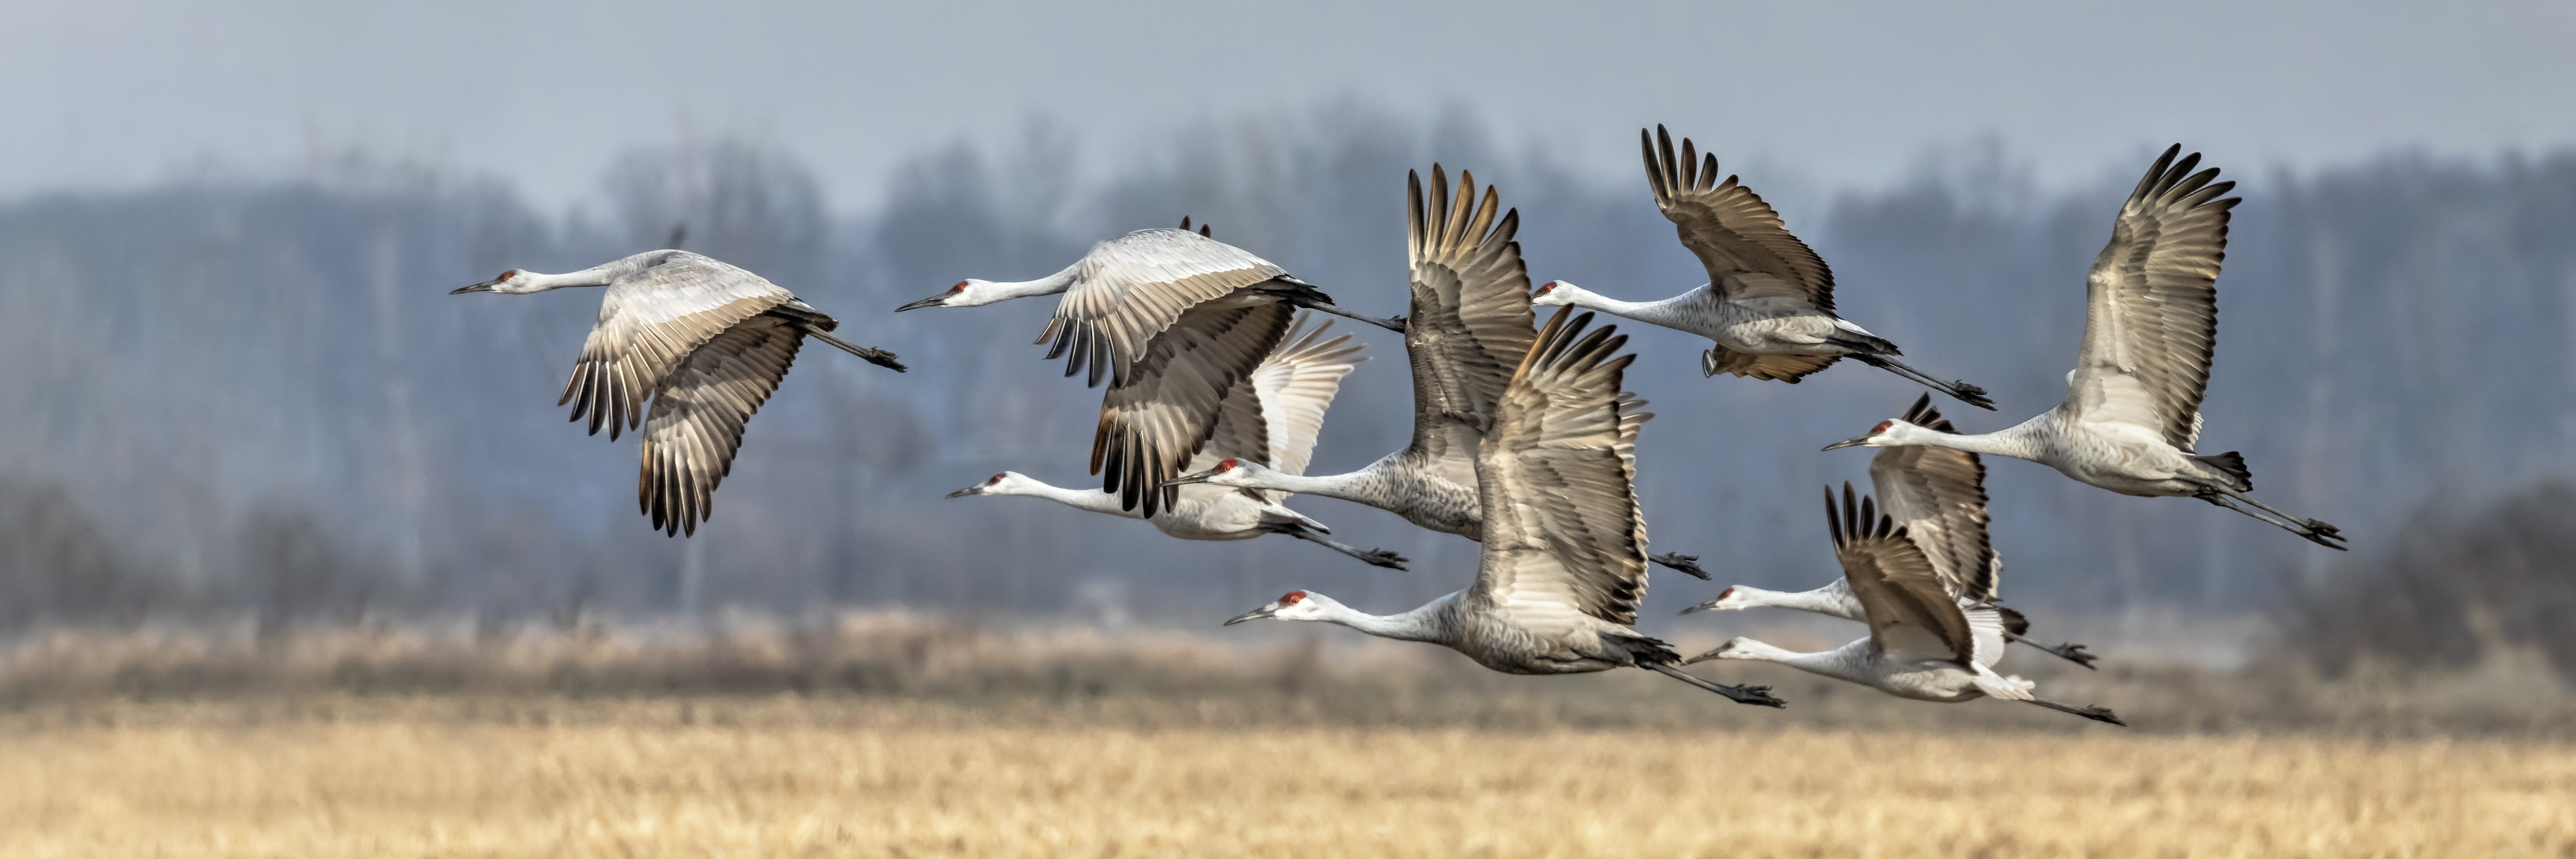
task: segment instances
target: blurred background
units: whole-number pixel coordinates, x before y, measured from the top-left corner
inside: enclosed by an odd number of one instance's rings
[[[1667,297],[1702,281],[1637,175],[1636,130],[1662,122],[1716,154],[1834,266],[1846,316],[1904,345],[1918,367],[1990,387],[2001,413],[1940,403],[1967,431],[1992,431],[2056,403],[2082,327],[2084,274],[2122,197],[2159,148],[2178,140],[2239,182],[2204,449],[2243,451],[2262,497],[2351,534],[2346,556],[2201,503],[2116,497],[2023,462],[1990,464],[2009,601],[2042,620],[2036,637],[2093,642],[2113,671],[2286,672],[2321,683],[2502,671],[2523,694],[2576,682],[2576,113],[2576,12],[2567,3],[1989,4],[1982,7],[1456,3],[773,4],[724,9],[679,3],[143,3],[13,6],[18,44],[0,58],[0,501],[0,689],[21,701],[85,690],[230,689],[280,670],[322,687],[450,688],[507,656],[534,687],[915,688],[935,643],[1050,629],[1044,650],[1169,653],[1266,642],[1305,666],[1358,637],[1214,624],[1295,587],[1394,612],[1464,584],[1477,547],[1354,504],[1296,500],[1346,541],[1409,555],[1412,572],[1377,571],[1284,538],[1210,545],[1036,500],[940,497],[1003,469],[1080,487],[1098,398],[1030,347],[1053,303],[890,314],[962,278],[1034,279],[1112,235],[1192,217],[1369,314],[1402,310],[1405,171],[1467,168],[1519,210],[1530,273],[1633,299]],[[902,354],[904,376],[810,349],[750,431],[709,526],[667,539],[634,510],[635,441],[586,436],[554,405],[599,295],[447,296],[508,267],[564,272],[658,246],[684,224],[687,247],[755,270],[843,320],[843,336]],[[1634,325],[1632,389],[1654,402],[1640,489],[1658,549],[1699,554],[1717,583],[1656,574],[1647,631],[1687,641],[1797,622],[1763,615],[1669,617],[1728,582],[1804,590],[1834,576],[1815,487],[1865,477],[1866,453],[1816,451],[1903,410],[1918,389],[1867,368],[1839,368],[1796,386],[1699,376],[1695,337]],[[1364,329],[1368,352],[1331,411],[1313,467],[1347,471],[1403,444],[1410,425],[1400,339]],[[775,646],[656,674],[642,655],[747,639]],[[1062,668],[1009,675],[1052,689],[1115,683]],[[1829,624],[1782,633],[1829,645],[1855,633]]]

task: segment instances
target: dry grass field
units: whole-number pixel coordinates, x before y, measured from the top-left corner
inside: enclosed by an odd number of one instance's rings
[[[1492,730],[1392,727],[1123,728],[1109,721],[994,718],[926,704],[720,699],[514,705],[398,702],[325,705],[124,704],[12,715],[0,722],[0,857],[633,856],[2150,856],[2576,856],[2576,747],[2548,740],[2330,739],[2252,735],[2205,737],[2087,729],[2069,733],[1920,733],[1784,727],[1735,730]]]

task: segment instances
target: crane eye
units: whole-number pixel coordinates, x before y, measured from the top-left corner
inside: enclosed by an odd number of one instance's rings
[[[1298,591],[1291,591],[1281,597],[1280,602],[1283,606],[1288,605],[1294,605],[1305,599],[1307,595],[1303,590]]]
[[[504,272],[495,279],[498,281],[506,281],[515,277],[519,272],[515,268]]]
[[[1229,458],[1218,463],[1214,470],[1220,473],[1232,470],[1239,465],[1239,461],[1233,458]]]
[[[960,281],[949,290],[949,294],[959,294],[966,290],[968,283],[967,281]]]
[[[1007,474],[996,474],[987,480],[988,485],[1001,483],[1005,478]]]
[[[1894,422],[1891,420],[1883,420],[1872,429],[1871,433],[1874,435],[1884,433],[1891,429]]]

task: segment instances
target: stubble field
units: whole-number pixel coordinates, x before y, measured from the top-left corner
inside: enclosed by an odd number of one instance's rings
[[[852,703],[829,718],[678,700],[476,712],[394,706],[356,712],[127,707],[17,720],[0,733],[0,855],[13,857],[610,856],[2250,856],[2576,856],[2576,746],[2547,740],[2337,739],[2247,734],[2205,737],[2120,731],[1935,733],[1796,727],[1751,730],[1541,729],[1253,726],[1233,729],[946,718],[939,709]]]

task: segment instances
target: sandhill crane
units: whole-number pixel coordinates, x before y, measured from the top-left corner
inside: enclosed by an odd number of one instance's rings
[[[1818,255],[1786,229],[1778,213],[1733,175],[1720,183],[1715,155],[1700,156],[1686,137],[1677,160],[1668,134],[1660,124],[1652,141],[1640,130],[1646,168],[1658,207],[1676,226],[1680,241],[1702,261],[1710,282],[1673,298],[1650,302],[1628,302],[1604,297],[1560,280],[1541,286],[1533,303],[1540,306],[1573,305],[1704,336],[1715,344],[1702,356],[1705,376],[1722,373],[1795,383],[1846,356],[1887,370],[1981,408],[1995,408],[1982,388],[1962,381],[1941,381],[1900,361],[1898,346],[1836,315],[1832,271]]]
[[[1610,325],[1584,336],[1590,313],[1568,325],[1562,310],[1549,323],[1480,424],[1482,437],[1477,456],[1479,495],[1490,527],[1473,584],[1403,614],[1380,617],[1351,609],[1326,596],[1301,589],[1225,622],[1229,625],[1261,618],[1334,622],[1377,636],[1445,645],[1496,671],[1518,674],[1588,673],[1630,666],[1653,670],[1744,704],[1784,706],[1763,687],[1724,686],[1680,671],[1669,645],[1635,631],[1635,612],[1646,591],[1645,525],[1634,499],[1634,426],[1648,418],[1621,388],[1622,373],[1634,356],[1611,357],[1625,342]]]
[[[2127,495],[2193,497],[2259,519],[2329,548],[2344,549],[2338,529],[2322,521],[2296,517],[2250,497],[2251,475],[2239,453],[2196,454],[2216,332],[2215,281],[2220,272],[2234,197],[2221,198],[2236,183],[2216,181],[2216,167],[2194,174],[2198,152],[2177,161],[2178,143],[2160,155],[2123,205],[2110,240],[2090,268],[2086,327],[2066,399],[2047,412],[2000,432],[1971,435],[1934,432],[1901,420],[1882,421],[1867,433],[1826,447],[1927,445],[2024,459],[2051,466],[2075,480]],[[2230,498],[2251,504],[2271,517],[2234,505]]]
[[[1038,343],[1054,342],[1047,358],[1067,357],[1067,377],[1087,371],[1092,387],[1109,377],[1091,459],[1091,473],[1103,475],[1104,489],[1119,495],[1123,510],[1141,507],[1148,518],[1178,498],[1172,488],[1162,486],[1201,450],[1214,426],[1225,395],[1281,341],[1297,308],[1309,308],[1403,331],[1403,320],[1365,317],[1335,306],[1324,293],[1260,257],[1186,229],[1146,229],[1101,243],[1067,268],[1041,279],[1022,282],[961,281],[947,291],[897,308],[898,312],[931,307],[974,307],[1017,298],[1063,294]]]
[[[688,533],[711,515],[711,495],[728,472],[746,425],[788,371],[805,337],[813,337],[872,363],[900,372],[906,369],[890,351],[852,344],[829,335],[837,321],[752,272],[692,252],[664,249],[634,255],[592,268],[559,275],[512,269],[491,280],[456,289],[450,293],[526,294],[570,287],[605,287],[597,325],[588,337],[558,405],[572,403],[571,421],[588,418],[591,435],[606,425],[611,437],[644,422],[638,504],[657,528],[673,535]],[[647,398],[653,399],[649,420],[642,411]]]
[[[1837,513],[1831,488],[1825,490],[1829,527],[1848,587],[1861,607],[1870,635],[1834,650],[1814,653],[1795,652],[1739,636],[1683,664],[1712,659],[1776,661],[1805,671],[1868,686],[1906,699],[1952,703],[1986,697],[2025,702],[2103,722],[2124,725],[2112,711],[2099,707],[2077,707],[2035,697],[2031,681],[1996,674],[1991,668],[2004,652],[2004,621],[1990,606],[1964,607],[1954,599],[1922,548],[1864,498],[1856,503],[1851,485],[1845,482],[1841,512]]]
[[[1418,173],[1408,173],[1408,255],[1411,268],[1408,325],[1405,333],[1414,384],[1414,431],[1409,445],[1350,473],[1316,476],[1288,473],[1249,459],[1227,459],[1173,481],[1177,485],[1208,483],[1229,487],[1296,492],[1357,502],[1392,512],[1421,527],[1481,541],[1483,534],[1476,478],[1478,422],[1491,415],[1517,364],[1536,339],[1528,294],[1528,276],[1516,242],[1517,209],[1500,214],[1499,194],[1489,185],[1478,203],[1472,172],[1462,171],[1453,207],[1444,168],[1435,164],[1427,207]],[[1706,579],[1692,555],[1653,555],[1655,562]]]
[[[1869,468],[1872,482],[1887,514],[1924,553],[1949,592],[1965,606],[1992,606],[2001,614],[2007,638],[2091,668],[2096,657],[2078,643],[2044,647],[2023,637],[2029,623],[2019,612],[1998,606],[2001,557],[1990,544],[1983,463],[1975,453],[1925,446],[1887,448],[1874,456]],[[1793,608],[1864,622],[1865,618],[1845,579],[1838,577],[1827,586],[1804,592],[1780,592],[1740,585],[1727,588],[1715,598],[1683,610],[1683,614],[1706,610],[1735,610],[1759,607]],[[1906,412],[1905,421],[1939,432],[1956,432],[1949,420],[1932,407],[1927,393]]]
[[[1211,438],[1194,465],[1221,458],[1254,457],[1277,463],[1285,470],[1302,472],[1341,379],[1353,369],[1360,348],[1347,335],[1321,340],[1331,322],[1307,331],[1302,318],[1288,337],[1257,369],[1228,393]],[[1081,490],[1053,486],[1007,470],[979,484],[949,493],[950,498],[978,495],[1018,495],[1045,498],[1086,510],[1146,520],[1167,535],[1183,539],[1221,541],[1244,540],[1268,534],[1283,534],[1314,542],[1376,566],[1405,570],[1403,557],[1381,550],[1362,550],[1322,537],[1331,529],[1283,505],[1286,494],[1205,486],[1183,486],[1177,500],[1150,516],[1122,507],[1117,496],[1104,490]]]

